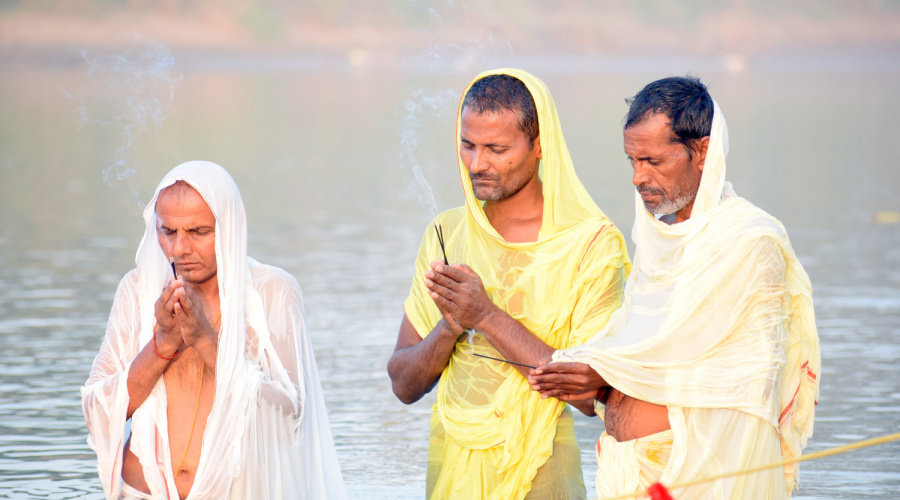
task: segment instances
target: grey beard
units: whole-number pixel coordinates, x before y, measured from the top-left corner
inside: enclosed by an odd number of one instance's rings
[[[646,208],[651,214],[658,215],[664,215],[673,214],[684,208],[694,200],[696,193],[680,196],[673,200],[666,197],[661,202],[653,204],[653,203],[644,202]]]

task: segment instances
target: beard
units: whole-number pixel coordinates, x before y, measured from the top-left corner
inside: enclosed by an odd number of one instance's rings
[[[644,201],[645,208],[652,214],[657,215],[666,215],[673,214],[681,210],[693,202],[699,190],[700,179],[700,175],[690,175],[682,178],[676,185],[670,195],[661,188],[644,185],[636,187],[637,193],[646,194],[662,195],[662,200],[655,202]]]
[[[514,183],[512,186],[504,185],[500,176],[483,174],[470,174],[470,179],[472,182],[473,191],[475,198],[481,201],[488,201],[497,202],[505,200],[513,196],[522,190],[532,178],[530,176],[520,179],[512,179]],[[475,181],[480,179],[494,181],[495,187],[477,187]]]

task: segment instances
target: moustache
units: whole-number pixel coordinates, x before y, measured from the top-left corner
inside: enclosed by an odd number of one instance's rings
[[[665,196],[665,191],[660,188],[656,188],[645,185],[641,185],[636,187],[637,192],[641,194],[645,194],[658,195]]]
[[[470,180],[473,181],[480,180],[499,181],[499,176],[487,174],[488,173],[477,173],[475,174],[470,174]]]

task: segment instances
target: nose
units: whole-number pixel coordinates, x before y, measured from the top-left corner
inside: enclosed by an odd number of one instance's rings
[[[176,231],[172,242],[172,246],[173,256],[181,256],[186,255],[190,253],[191,249],[188,239],[188,237],[185,232],[178,230],[180,231]]]
[[[649,174],[650,169],[641,162],[635,162],[633,166],[633,185],[637,187],[643,184],[647,184],[651,181]]]
[[[486,156],[480,148],[476,147],[472,150],[464,151],[463,158],[467,168],[471,174],[481,173],[487,170],[489,165],[486,160]]]

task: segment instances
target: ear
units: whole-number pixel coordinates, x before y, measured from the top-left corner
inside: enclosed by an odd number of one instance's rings
[[[709,136],[705,136],[695,143],[696,147],[695,149],[698,169],[702,172],[704,168],[707,151],[710,137]]]
[[[537,149],[537,157],[538,159],[542,159],[542,154],[540,137],[539,135],[535,138],[534,142],[533,147]]]

